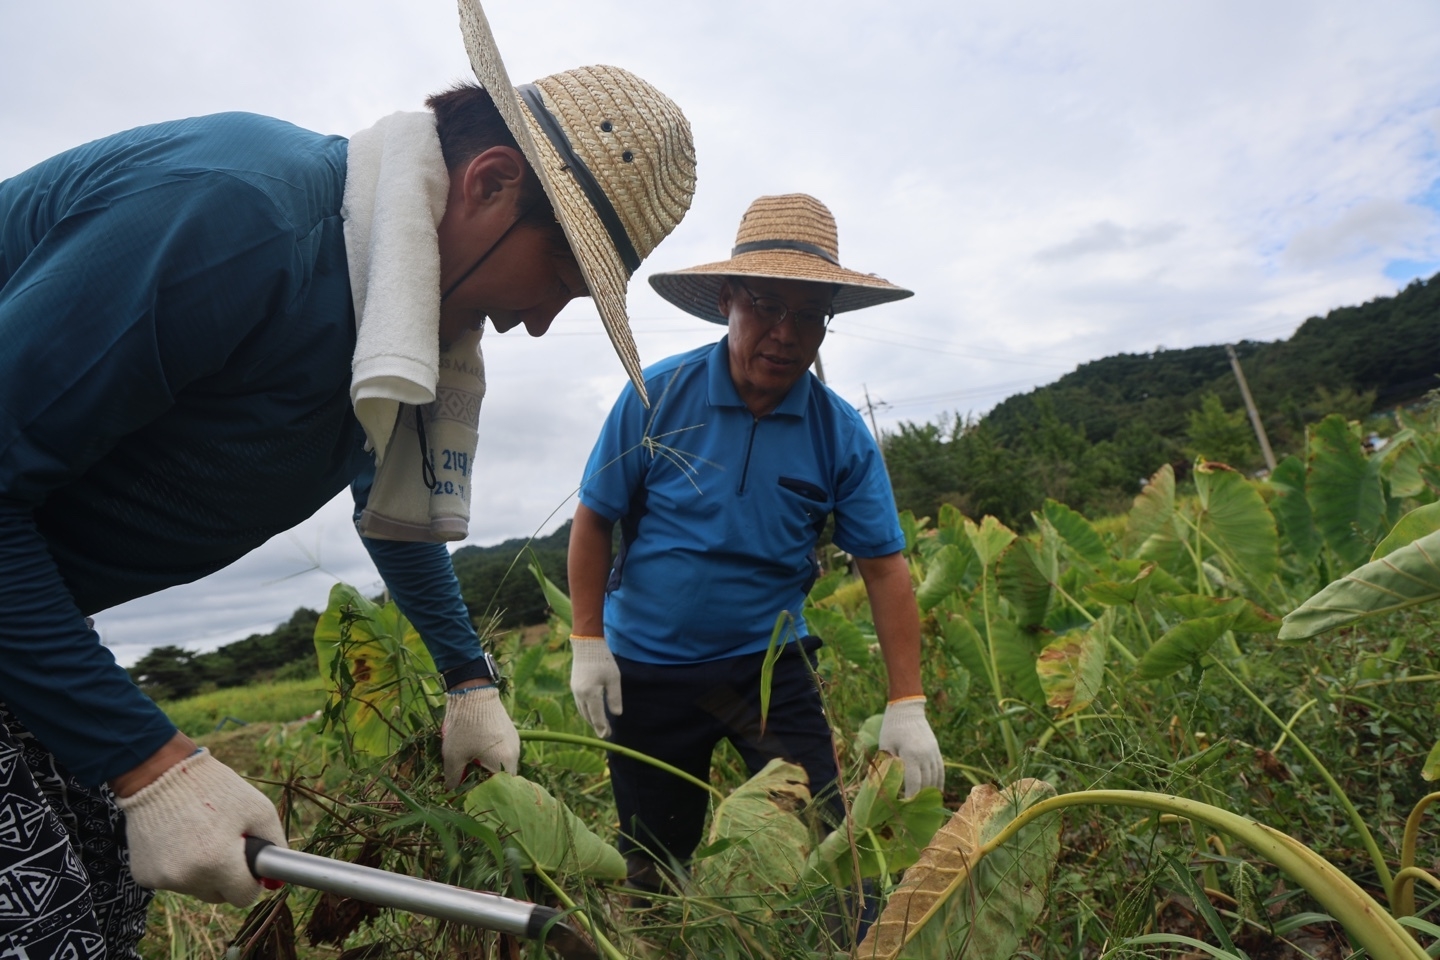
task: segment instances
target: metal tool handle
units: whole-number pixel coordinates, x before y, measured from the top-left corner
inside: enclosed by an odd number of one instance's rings
[[[540,939],[547,925],[560,912],[550,907],[408,876],[284,848],[258,837],[246,837],[246,859],[253,876],[278,880],[361,901],[531,939]],[[598,953],[568,925],[558,921],[551,926],[545,941],[569,960],[598,960]]]

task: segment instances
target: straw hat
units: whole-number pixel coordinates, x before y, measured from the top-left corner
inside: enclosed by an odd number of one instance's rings
[[[510,82],[479,0],[459,0],[461,29],[472,66],[480,85],[489,93],[541,183],[570,244],[617,354],[642,398],[646,398],[639,356],[629,327],[626,302],[628,280],[645,256],[679,223],[690,206],[695,184],[695,154],[689,125],[678,106],[653,86],[618,66],[589,66],[561,72],[514,89]]]
[[[719,290],[728,276],[745,276],[812,281],[838,286],[832,306],[836,314],[914,296],[912,292],[874,275],[849,270],[839,265],[837,228],[833,215],[823,203],[805,193],[760,197],[752,203],[742,218],[732,255],[728,260],[650,276],[649,283],[666,300],[693,315],[715,323],[726,324],[729,319],[717,308]]]

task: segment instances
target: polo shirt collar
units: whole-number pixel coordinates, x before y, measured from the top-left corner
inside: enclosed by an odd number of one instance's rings
[[[728,334],[712,348],[707,361],[707,400],[712,407],[746,407],[729,375]],[[810,398],[812,378],[808,370],[798,380],[775,410],[770,414],[803,418]]]

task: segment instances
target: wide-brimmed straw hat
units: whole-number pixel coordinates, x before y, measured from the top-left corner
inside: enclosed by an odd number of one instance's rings
[[[617,354],[643,399],[645,392],[639,356],[629,326],[626,304],[628,280],[643,259],[676,227],[690,206],[695,184],[695,154],[689,125],[678,106],[655,87],[626,70],[611,66],[590,66],[564,71],[516,88],[512,86],[479,0],[459,0],[461,29],[474,73],[497,107],[541,183],[568,240]]]
[[[726,324],[729,319],[718,308],[718,294],[725,279],[732,276],[811,281],[836,285],[832,311],[841,313],[913,296],[913,292],[874,275],[846,269],[839,264],[837,228],[833,215],[822,202],[804,193],[760,197],[752,203],[742,218],[732,254],[728,260],[652,275],[649,284],[666,300],[689,313],[715,323]]]

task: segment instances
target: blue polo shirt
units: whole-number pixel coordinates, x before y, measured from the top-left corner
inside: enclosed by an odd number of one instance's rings
[[[730,377],[727,339],[669,358],[646,369],[646,387],[655,404],[648,411],[628,384],[607,418],[587,465],[579,497],[587,507],[622,526],[624,546],[607,590],[604,613],[607,641],[617,655],[649,663],[686,664],[764,651],[783,610],[794,618],[796,638],[808,635],[801,611],[813,569],[813,549],[830,513],[835,515],[835,545],[861,558],[888,555],[904,547],[891,488],[880,454],[857,412],[807,372],[773,412],[757,420],[746,408]]]

